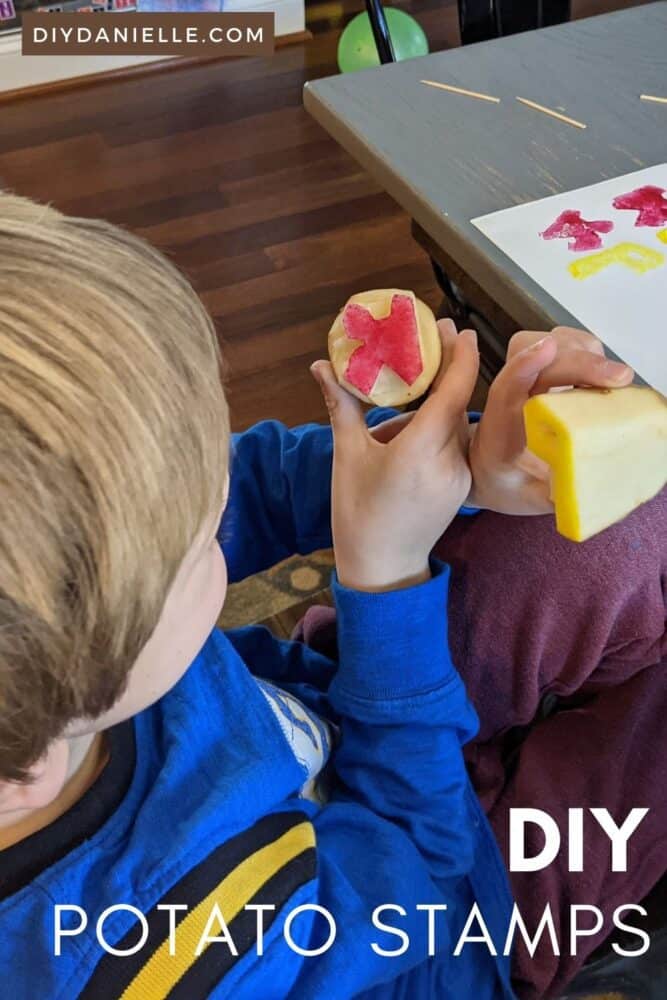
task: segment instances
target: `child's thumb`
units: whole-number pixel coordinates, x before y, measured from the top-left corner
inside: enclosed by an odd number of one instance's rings
[[[320,386],[329,415],[333,432],[336,439],[361,435],[366,435],[367,431],[359,401],[339,385],[330,362],[318,361],[311,366],[311,373]]]

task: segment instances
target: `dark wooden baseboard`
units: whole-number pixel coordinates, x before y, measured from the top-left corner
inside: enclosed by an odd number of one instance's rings
[[[42,97],[53,93],[74,90],[84,87],[93,87],[112,82],[120,82],[150,74],[163,73],[190,68],[196,65],[220,61],[230,62],[230,60],[213,55],[208,57],[187,57],[179,56],[169,57],[153,62],[140,64],[97,73],[68,78],[2,92],[0,94],[0,104]],[[312,40],[312,33],[307,30],[277,37],[274,42],[276,49]]]

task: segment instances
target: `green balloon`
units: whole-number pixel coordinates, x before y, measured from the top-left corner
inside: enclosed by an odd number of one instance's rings
[[[354,17],[345,28],[339,40],[337,57],[340,70],[345,73],[380,65],[368,13],[364,12]],[[396,60],[400,61],[428,54],[428,42],[424,31],[415,19],[400,9],[392,8],[385,8],[385,14]]]

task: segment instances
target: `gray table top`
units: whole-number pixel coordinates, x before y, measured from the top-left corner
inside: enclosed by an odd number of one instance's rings
[[[431,55],[417,59],[306,84],[303,98],[308,111],[363,165],[433,238],[502,308],[524,326],[539,329],[574,321],[573,317],[469,222],[474,217],[625,174],[667,160],[667,105],[639,101],[639,93],[667,96],[667,1]],[[502,104],[491,104],[420,85],[420,79],[434,80],[501,97]],[[515,96],[528,98],[588,124],[583,131],[518,104]]]

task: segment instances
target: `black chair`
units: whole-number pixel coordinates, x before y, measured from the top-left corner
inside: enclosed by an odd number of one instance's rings
[[[465,45],[498,37],[557,24],[570,19],[570,0],[458,0],[459,20],[462,44]]]
[[[458,0],[459,21],[462,44],[464,45],[564,22],[570,19],[570,0]],[[365,0],[381,65],[395,61],[393,49],[381,0]]]
[[[381,64],[387,64],[395,61],[395,57],[386,19],[383,7],[381,0],[365,0],[367,9],[375,42]]]

